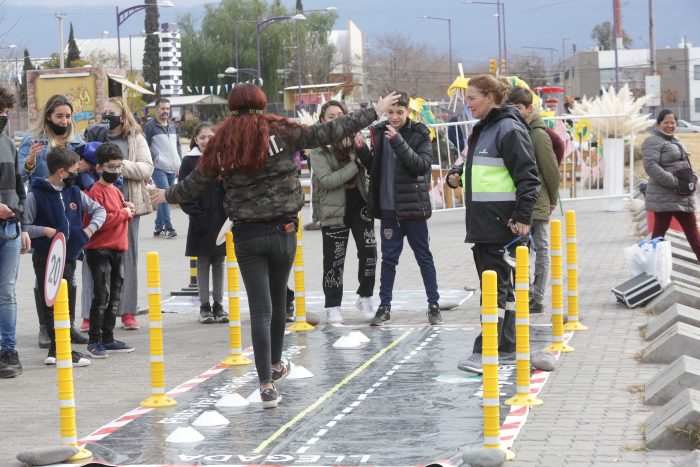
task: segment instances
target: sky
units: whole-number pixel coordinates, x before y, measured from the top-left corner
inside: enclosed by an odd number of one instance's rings
[[[459,57],[467,65],[481,63],[497,56],[497,21],[494,16],[496,5],[466,4],[461,0],[303,0],[304,9],[320,9],[335,5],[338,18],[335,29],[345,29],[349,18],[365,33],[367,46],[372,47],[382,35],[402,33],[447,55],[449,45],[447,22],[421,19],[425,15],[451,19],[452,30],[452,51],[455,63]],[[548,62],[550,58],[560,59],[563,47],[567,56],[571,54],[574,43],[578,51],[588,50],[596,44],[589,34],[595,25],[607,20],[612,21],[612,0],[501,0],[505,7],[506,41],[508,55],[538,54]],[[48,56],[59,49],[59,26],[55,13],[66,13],[65,36],[67,41],[69,21],[73,23],[77,38],[99,37],[104,30],[116,38],[116,3],[112,0],[0,0],[0,56],[14,52],[3,48],[13,43],[28,49],[33,56]],[[656,48],[677,47],[683,36],[694,45],[700,47],[700,0],[654,0]],[[622,0],[623,28],[633,41],[633,48],[647,48],[649,43],[648,20],[648,0]],[[204,0],[172,0],[175,7],[160,9],[160,22],[177,22],[178,15],[192,13],[196,19],[202,17]],[[122,36],[140,33],[144,26],[144,13],[139,12],[128,19],[120,28]],[[120,9],[139,4],[138,0],[120,3]],[[296,0],[281,0],[284,5],[293,9]],[[527,47],[551,48],[556,50],[531,49]]]

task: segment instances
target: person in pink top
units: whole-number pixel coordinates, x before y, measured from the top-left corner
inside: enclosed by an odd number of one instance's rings
[[[114,330],[117,310],[124,278],[122,258],[128,249],[128,226],[135,213],[134,203],[126,202],[120,190],[114,186],[121,173],[124,157],[117,145],[113,143],[103,143],[96,151],[96,170],[100,174],[100,178],[89,191],[89,197],[104,207],[107,214],[106,219],[100,230],[96,232],[84,247],[87,261],[93,280],[93,297],[90,310],[89,340],[87,350],[87,354],[96,359],[108,358],[108,352],[132,352],[134,348],[123,342],[114,339]]]

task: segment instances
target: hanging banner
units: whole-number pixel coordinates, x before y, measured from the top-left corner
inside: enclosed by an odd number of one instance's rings
[[[187,86],[186,88],[188,92],[188,93],[192,93],[192,90],[190,86]]]
[[[221,85],[217,85],[216,93],[218,96],[221,92]]]

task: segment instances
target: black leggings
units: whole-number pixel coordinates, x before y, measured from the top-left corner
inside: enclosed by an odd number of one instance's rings
[[[296,251],[296,231],[284,232],[284,224],[259,224],[246,224],[234,228],[235,250],[248,298],[250,314],[251,332],[256,369],[260,383],[271,381],[271,364],[280,362],[282,353],[286,318],[287,283]]]

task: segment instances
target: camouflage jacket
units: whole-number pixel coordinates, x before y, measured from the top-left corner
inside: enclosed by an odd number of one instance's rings
[[[353,134],[372,123],[377,118],[374,109],[365,109],[337,118],[330,122],[302,128],[292,128],[287,136],[271,131],[269,139],[269,158],[261,168],[251,172],[229,172],[224,175],[224,209],[234,225],[249,222],[289,221],[295,219],[304,202],[295,161],[295,154],[297,150],[313,148],[338,142],[344,138]],[[196,169],[182,181],[166,190],[166,200],[171,203],[178,203],[194,199],[214,182],[218,175],[204,173]]]

